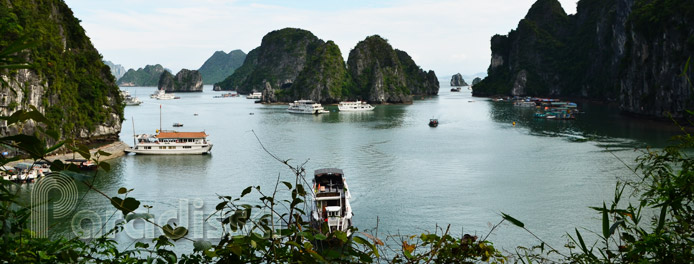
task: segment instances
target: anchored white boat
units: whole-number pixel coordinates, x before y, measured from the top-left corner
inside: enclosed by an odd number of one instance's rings
[[[356,111],[370,111],[374,109],[375,108],[371,105],[363,101],[346,101],[338,103],[338,107],[339,111],[353,112]]]
[[[136,142],[134,147],[129,148],[124,151],[128,153],[162,155],[174,155],[197,154],[207,154],[210,152],[213,145],[210,141],[205,138],[208,136],[205,132],[182,132],[163,130],[154,135],[143,134],[139,135],[135,135]]]
[[[149,97],[159,100],[169,100],[176,99],[176,97],[175,95],[170,93],[166,93],[165,90],[157,90],[157,92],[156,92]]]
[[[246,99],[261,99],[262,95],[262,93],[260,92],[255,92],[251,94],[247,96],[246,95]]]
[[[315,114],[328,113],[328,111],[324,109],[322,105],[311,100],[299,100],[293,102],[295,103],[290,103],[287,111],[291,113],[308,114]]]
[[[313,185],[313,196],[314,202],[311,214],[311,222],[315,228],[319,228],[326,222],[329,230],[322,230],[325,232],[341,231],[350,233],[349,229],[352,225],[352,219],[353,213],[349,202],[351,196],[342,170],[335,168],[317,169],[314,174]]]

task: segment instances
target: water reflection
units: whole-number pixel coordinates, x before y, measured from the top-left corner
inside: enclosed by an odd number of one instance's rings
[[[509,102],[497,102],[489,101],[491,118],[497,122],[509,124],[516,122],[516,126],[529,129],[530,135],[545,137],[564,137],[567,141],[576,142],[592,141],[599,142],[599,146],[614,148],[642,148],[648,146],[661,147],[668,144],[668,138],[678,134],[678,128],[666,122],[635,119],[620,114],[617,106],[586,102],[578,104],[582,114],[577,115],[576,120],[551,120],[534,118],[535,109],[515,106]]]

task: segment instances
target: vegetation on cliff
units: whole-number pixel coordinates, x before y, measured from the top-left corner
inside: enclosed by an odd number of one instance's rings
[[[263,102],[284,102],[301,99],[307,99],[330,103],[339,101],[360,99],[372,102],[392,102],[397,103],[410,102],[412,95],[429,95],[438,93],[438,81],[433,71],[425,72],[416,64],[406,52],[393,49],[387,41],[377,36],[370,37],[359,43],[352,52],[346,66],[339,48],[333,41],[324,42],[309,32],[301,29],[287,28],[268,33],[263,39],[261,46],[249,52],[244,64],[225,80],[215,85],[215,90],[236,90],[241,93],[264,92]],[[359,70],[353,69],[352,64],[358,64]]]
[[[7,78],[7,82],[2,81],[3,104],[10,107],[6,110],[28,109],[30,105],[44,113],[52,129],[56,130],[62,138],[89,138],[96,139],[102,136],[108,138],[117,137],[123,117],[123,108],[118,88],[108,66],[104,65],[101,56],[91,43],[80,23],[66,4],[60,0],[34,1],[17,0],[0,2],[0,50],[4,50],[17,42],[29,44],[19,53],[18,59],[28,62],[30,69],[0,69],[0,77]],[[18,132],[11,129],[3,132],[9,133]]]
[[[121,86],[157,86],[161,75],[163,72],[167,71],[162,65],[158,64],[154,65],[147,65],[143,68],[140,68],[136,70],[130,69],[118,80],[117,84]]]
[[[158,90],[164,90],[167,92],[202,92],[203,88],[203,83],[202,76],[199,71],[195,70],[181,69],[174,77],[170,72],[166,71],[162,73],[160,79],[158,83]]]
[[[477,96],[503,95],[559,96],[580,97],[619,102],[623,110],[638,114],[663,117],[669,114],[682,118],[686,109],[694,104],[692,93],[686,83],[686,79],[694,77],[694,71],[690,68],[682,74],[688,60],[694,53],[694,26],[690,23],[694,18],[691,3],[683,0],[610,0],[606,1],[584,0],[578,1],[576,15],[566,15],[557,0],[538,0],[519,23],[517,29],[504,36],[497,35],[491,38],[492,59],[487,78],[474,87],[473,94]]]
[[[204,85],[205,84],[214,84],[222,81],[234,73],[234,71],[242,65],[246,57],[246,53],[240,50],[233,50],[228,53],[221,51],[217,51],[209,58],[205,62],[198,70],[202,75]]]

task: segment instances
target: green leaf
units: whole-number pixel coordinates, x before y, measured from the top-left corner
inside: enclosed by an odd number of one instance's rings
[[[172,239],[175,241],[182,238],[186,235],[187,235],[188,231],[185,227],[180,226],[175,228],[175,229],[168,224],[162,228],[162,229],[164,233],[167,237]]]
[[[281,182],[289,189],[292,189],[292,184],[288,182],[284,181]]]
[[[104,171],[109,172],[111,169],[111,167],[109,163],[105,162],[99,162],[98,166],[102,168]]]
[[[667,210],[668,205],[663,205],[661,209],[660,215],[657,227],[655,231],[655,233],[660,233],[660,232],[664,226]]]
[[[222,210],[225,207],[227,203],[227,201],[223,201],[223,202],[218,203],[216,207],[214,208],[218,211]]]
[[[579,231],[575,227],[575,231],[580,244],[581,248],[584,252],[584,253],[588,253],[588,250],[582,237]]]
[[[503,219],[504,219],[519,227],[524,228],[524,223],[502,212],[502,215]]]
[[[127,189],[124,187],[122,187],[118,189],[118,194],[123,194],[127,193]]]
[[[602,224],[602,228],[604,239],[606,240],[608,239],[610,235],[609,228],[610,227],[609,224],[608,211],[604,202],[603,203],[602,217],[603,215]]]
[[[241,196],[242,197],[251,192],[252,186],[250,186],[246,188],[242,191]]]
[[[317,234],[313,237],[317,240],[324,240],[328,238],[323,234],[319,233]]]
[[[113,155],[111,153],[100,150],[99,149],[96,153],[97,155],[107,157],[105,156],[109,156]]]
[[[194,251],[204,251],[209,249],[213,246],[212,245],[209,241],[206,241],[202,239],[199,239],[194,242]]]
[[[112,206],[113,204],[117,209],[122,211],[125,217],[126,216],[130,213],[134,212],[139,206],[140,202],[135,199],[131,197],[125,198],[124,200],[120,198],[116,197],[112,197],[111,200]]]

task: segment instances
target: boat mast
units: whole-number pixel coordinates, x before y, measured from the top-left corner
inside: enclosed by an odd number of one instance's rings
[[[161,118],[162,112],[162,107],[160,103],[160,128],[159,130],[161,133],[162,129],[162,116]]]
[[[131,116],[133,129],[133,147],[137,146],[136,145],[136,136],[134,122],[134,117]]]

